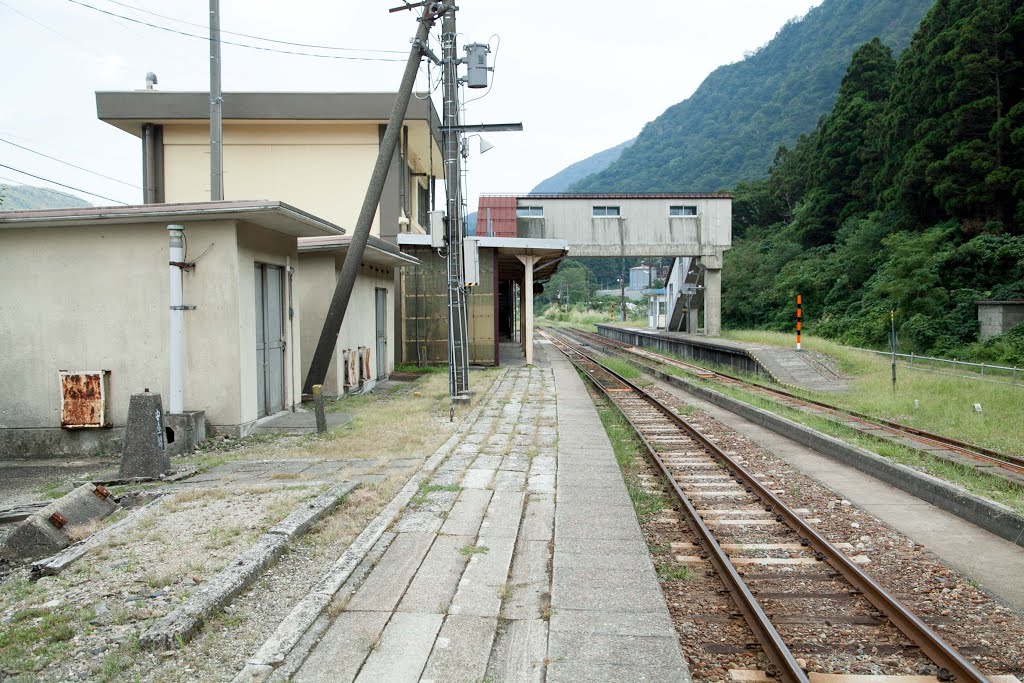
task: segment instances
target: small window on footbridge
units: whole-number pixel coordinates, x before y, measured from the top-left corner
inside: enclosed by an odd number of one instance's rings
[[[620,217],[620,206],[594,206],[592,212],[592,217]]]
[[[686,216],[697,216],[697,207],[694,205],[678,205],[669,207],[669,217]]]
[[[544,218],[544,208],[541,206],[522,206],[517,208],[517,218]]]

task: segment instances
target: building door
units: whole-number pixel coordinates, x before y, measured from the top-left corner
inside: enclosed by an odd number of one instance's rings
[[[387,375],[387,290],[384,288],[375,288],[376,320],[376,376],[378,380],[384,379]]]
[[[285,361],[283,267],[265,264],[255,264],[256,356],[258,418],[284,410],[284,367]]]

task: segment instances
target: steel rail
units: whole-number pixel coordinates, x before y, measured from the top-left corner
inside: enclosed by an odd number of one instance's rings
[[[817,407],[831,412],[837,416],[851,417],[868,426],[877,427],[897,436],[907,436],[924,444],[937,445],[951,451],[982,462],[992,464],[1024,476],[1024,458],[1004,453],[930,432],[897,422],[847,409],[813,399],[805,398],[781,389],[767,386],[722,372],[705,368],[590,332],[574,330],[581,337],[621,349],[658,362],[690,370],[702,377],[720,378],[740,385],[783,397],[798,404]]]
[[[870,577],[766,487],[744,467],[710,441],[662,402],[637,385],[604,366],[596,359],[575,347],[573,352],[595,364],[656,408],[731,470],[739,483],[745,486],[776,514],[776,519],[790,525],[816,553],[818,558],[826,562],[854,587],[926,656],[939,667],[938,679],[946,681],[972,681],[980,683],[989,679],[918,617]],[[677,491],[674,478],[668,477]]]
[[[591,358],[549,335],[548,336],[558,349],[578,368],[585,374],[620,411],[643,442],[652,458],[665,478],[671,485],[677,497],[687,510],[687,522],[702,547],[709,552],[709,560],[722,579],[734,603],[779,676],[787,683],[808,683],[809,679],[757,600],[698,513],[695,507],[672,476],[670,471],[651,443],[631,418],[612,398],[606,387],[591,377],[593,370],[586,368],[571,356],[572,352],[586,359],[603,370],[607,370]],[[627,384],[634,392],[635,388]]]

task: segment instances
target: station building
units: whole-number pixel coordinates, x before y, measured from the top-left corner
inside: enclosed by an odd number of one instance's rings
[[[571,194],[483,195],[478,208],[477,234],[511,236],[528,239],[564,239],[573,257],[607,257],[614,258],[664,256],[685,258],[685,267],[698,277],[690,283],[700,292],[698,310],[695,298],[679,287],[665,293],[665,324],[687,318],[689,327],[696,333],[699,319],[706,336],[719,336],[721,329],[721,272],[725,251],[731,248],[732,195],[719,193],[583,193]]]

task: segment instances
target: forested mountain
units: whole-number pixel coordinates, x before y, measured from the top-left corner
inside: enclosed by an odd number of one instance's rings
[[[54,190],[23,185],[16,185],[0,184],[0,211],[57,208],[71,208],[87,206],[92,206],[88,202],[69,194]]]
[[[573,184],[572,191],[713,191],[731,187],[738,181],[764,177],[780,144],[791,144],[800,134],[812,129],[820,117],[832,108],[843,73],[855,48],[876,36],[899,52],[904,47],[933,0],[826,0],[800,20],[787,23],[770,42],[747,59],[714,70],[690,98],[671,107],[644,128],[634,144],[604,170]]]
[[[543,181],[533,188],[532,193],[559,193],[564,192],[574,183],[590,175],[603,170],[620,158],[625,149],[635,142],[636,137],[613,147],[597,153],[581,161],[575,163]]]
[[[734,248],[726,254],[723,313],[727,325],[791,328],[794,296],[803,294],[805,328],[849,342],[883,344],[894,309],[904,350],[953,353],[977,338],[976,299],[1024,298],[1024,4],[1017,0],[937,0],[898,61],[883,42],[875,39],[858,48],[845,73],[834,109],[792,147],[779,147],[767,179],[737,185],[734,203]],[[1024,325],[1013,333],[972,351],[997,361],[1024,362]]]

